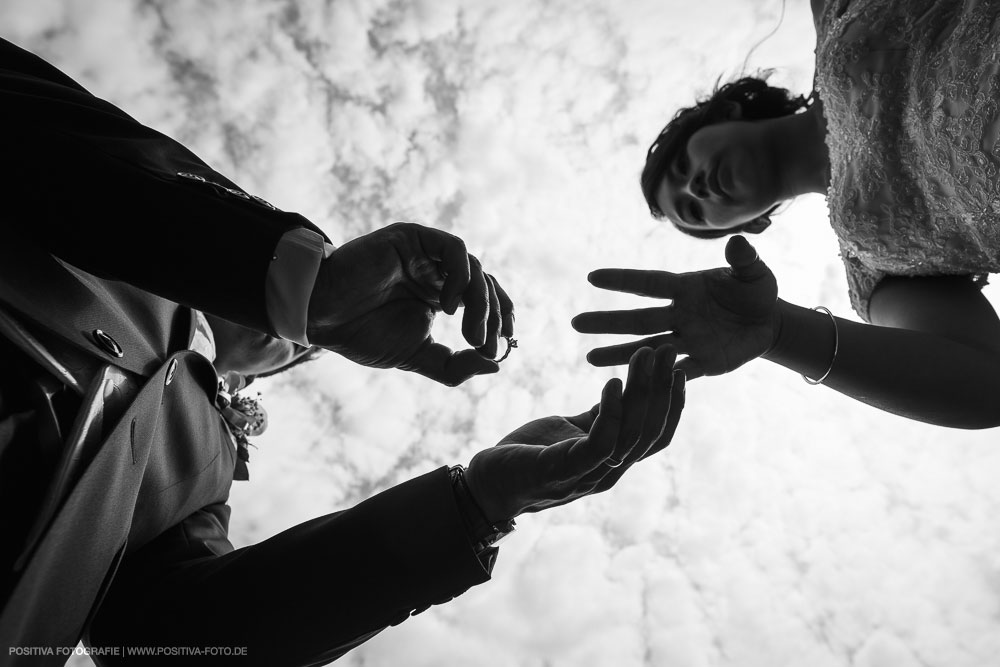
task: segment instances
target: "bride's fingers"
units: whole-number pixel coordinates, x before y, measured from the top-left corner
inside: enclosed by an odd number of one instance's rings
[[[666,344],[674,347],[680,353],[684,353],[684,347],[679,338],[674,334],[663,334],[628,343],[592,349],[587,355],[588,362],[599,367],[619,365],[627,363],[634,353],[642,347],[649,347],[656,348]]]
[[[573,318],[571,322],[573,328],[582,333],[602,333],[647,335],[672,330],[674,323],[674,311],[669,307],[655,307],[642,309],[607,311],[595,311],[582,313]]]
[[[589,282],[599,288],[657,298],[671,298],[679,285],[680,277],[673,273],[660,271],[611,268],[595,270],[588,275]]]
[[[705,372],[703,368],[699,363],[689,356],[677,361],[674,365],[674,370],[683,371],[688,380],[695,379],[705,376]]]
[[[726,260],[730,265],[732,273],[737,279],[744,281],[754,281],[767,273],[768,269],[754,248],[744,237],[738,235],[730,238],[725,249]]]

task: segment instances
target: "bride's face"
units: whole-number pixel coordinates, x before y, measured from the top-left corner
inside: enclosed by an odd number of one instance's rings
[[[730,120],[702,127],[693,134],[688,141],[671,159],[657,193],[657,203],[665,215],[676,224],[695,229],[731,229],[757,218],[778,203],[776,175],[764,137],[755,121]]]

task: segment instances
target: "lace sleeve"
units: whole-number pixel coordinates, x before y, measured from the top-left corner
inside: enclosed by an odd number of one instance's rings
[[[864,321],[870,323],[869,310],[871,296],[875,288],[887,274],[882,271],[865,266],[858,258],[842,254],[842,258],[845,266],[851,303],[854,310]]]
[[[817,32],[817,39],[821,38],[826,32],[831,22],[836,18],[844,14],[851,0],[810,0],[811,10],[813,17],[813,22]]]

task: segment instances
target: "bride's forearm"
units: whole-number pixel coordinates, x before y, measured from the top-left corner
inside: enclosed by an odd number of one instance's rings
[[[836,317],[837,354],[834,360],[835,330],[830,315],[779,301],[781,325],[776,343],[764,358],[811,378],[819,378],[830,369],[823,384],[851,397],[883,410],[913,419],[944,426],[973,429],[1000,426],[1000,354],[957,341],[940,334],[862,324]]]

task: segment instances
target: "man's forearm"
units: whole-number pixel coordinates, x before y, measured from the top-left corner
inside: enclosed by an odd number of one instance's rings
[[[213,170],[186,147],[134,119],[104,100],[97,98],[43,60],[0,39],[0,106],[14,131],[0,137],[0,175],[11,196],[2,224],[5,232],[21,234],[60,259],[96,276],[123,281],[159,296],[269,334],[276,334],[264,291],[284,234],[304,227],[322,239],[322,233],[300,214],[281,212]]]

